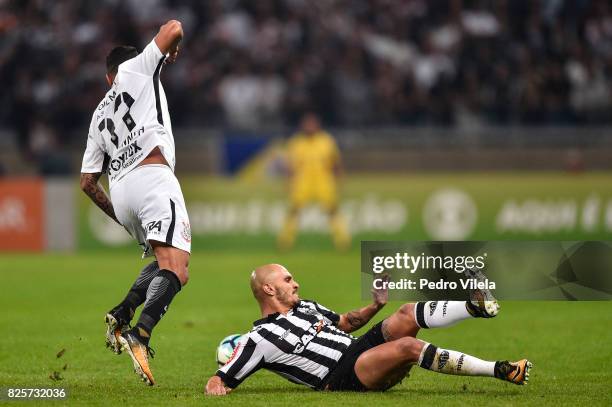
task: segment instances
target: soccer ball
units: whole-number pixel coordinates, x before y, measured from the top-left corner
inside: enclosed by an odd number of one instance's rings
[[[217,348],[216,357],[219,368],[227,363],[231,357],[235,349],[238,345],[243,335],[237,334],[233,334],[226,337],[222,340]]]

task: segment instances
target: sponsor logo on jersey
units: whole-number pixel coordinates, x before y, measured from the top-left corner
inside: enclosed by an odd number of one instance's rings
[[[308,345],[317,335],[323,328],[325,325],[325,319],[320,319],[308,329],[308,332],[301,337],[298,343],[296,343],[295,347],[293,352],[297,354],[302,353]]]
[[[142,126],[137,130],[129,133],[128,137],[122,142],[122,146],[124,147],[128,145],[130,143],[136,138],[140,137],[144,132],[144,126]]]
[[[316,324],[315,325],[315,329],[318,334],[322,329],[324,325],[324,321],[322,320],[321,320]]]
[[[146,229],[148,232],[152,232],[157,229],[157,233],[161,233],[162,223],[162,221],[152,221],[148,223],[147,222]]]
[[[294,353],[298,354],[303,352],[311,341],[315,338],[316,334],[316,330],[312,327],[311,327],[308,333],[304,335],[300,338],[299,342],[296,343],[293,353]]]
[[[283,332],[283,333],[280,337],[281,340],[285,340],[291,332],[291,329],[287,329],[287,330]]]
[[[110,94],[105,98],[102,101],[98,106],[97,109],[99,111],[103,109],[107,106],[112,102],[114,101],[117,95],[117,93],[114,89],[111,94]]]
[[[137,141],[132,142],[124,152],[111,161],[110,165],[111,171],[118,172],[121,168],[125,168],[130,165],[135,161],[135,157],[139,151],[142,151],[142,147],[138,146]]]

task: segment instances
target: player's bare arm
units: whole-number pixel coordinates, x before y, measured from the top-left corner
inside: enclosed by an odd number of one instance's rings
[[[340,315],[340,319],[338,324],[338,328],[348,333],[352,332],[357,330],[369,322],[386,304],[388,300],[388,289],[372,289],[373,302],[369,305]],[[388,280],[388,276],[383,276],[383,280]]]
[[[112,203],[105,190],[99,182],[102,173],[81,173],[80,184],[81,188],[98,207],[111,218],[116,222],[120,224],[115,214]]]
[[[183,33],[182,24],[177,20],[170,20],[161,27],[155,38],[155,43],[163,54],[170,54],[166,60],[167,63],[174,63],[177,57],[179,49],[179,45],[183,37]]]
[[[223,395],[227,395],[231,390],[231,388],[227,387],[219,376],[213,375],[208,381],[205,390],[207,395],[219,396]]]

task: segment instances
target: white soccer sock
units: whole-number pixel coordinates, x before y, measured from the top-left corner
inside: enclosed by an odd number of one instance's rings
[[[426,302],[418,302],[415,306],[415,319],[420,328],[432,328],[447,327],[465,319],[471,318],[472,316],[467,310],[465,301],[430,301]]]
[[[486,361],[480,359],[457,351],[438,348],[434,345],[426,343],[420,355],[418,363],[420,367],[441,373],[455,375],[480,376],[485,376],[494,377],[495,366],[496,362]]]

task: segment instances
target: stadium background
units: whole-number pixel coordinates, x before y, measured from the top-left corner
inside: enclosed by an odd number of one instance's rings
[[[203,396],[199,390],[214,367],[213,348],[228,333],[245,331],[257,316],[244,277],[255,264],[271,261],[285,262],[303,284],[303,293],[341,311],[354,308],[359,301],[359,239],[446,240],[609,240],[612,224],[612,126],[612,7],[604,0],[487,1],[359,0],[195,1],[4,1],[0,1],[0,254],[0,271],[7,291],[0,297],[2,337],[0,341],[0,385],[67,385],[76,401],[94,403],[108,391],[120,403],[130,394],[150,403],[198,403]],[[142,48],[169,17],[181,20],[186,34],[178,63],[163,70],[177,149],[177,168],[191,217],[193,237],[192,281],[158,329],[154,369],[162,385],[152,391],[140,388],[123,360],[112,360],[101,348],[99,316],[119,297],[141,267],[137,247],[78,191],[78,171],[91,113],[106,90],[103,60],[114,43],[130,43]],[[309,394],[264,373],[233,395],[235,402],[267,403],[273,393],[282,405],[297,398],[306,403],[399,403],[407,397],[418,403],[520,402],[526,393],[531,402],[558,404],[608,401],[610,374],[591,367],[612,363],[609,345],[610,307],[608,303],[508,303],[500,318],[481,330],[472,323],[443,332],[426,332],[426,339],[486,357],[533,355],[540,370],[531,389],[507,390],[489,381],[438,377],[417,372],[396,391],[377,396]],[[284,141],[293,133],[302,111],[315,110],[338,142],[343,156],[342,208],[355,237],[352,251],[334,253],[323,215],[315,208],[305,212],[296,250],[278,254],[273,243],[285,209],[285,186],[279,163]],[[577,367],[571,361],[584,347],[598,349]],[[495,344],[478,341],[486,332],[500,337]],[[171,357],[176,345],[189,353]]]

